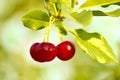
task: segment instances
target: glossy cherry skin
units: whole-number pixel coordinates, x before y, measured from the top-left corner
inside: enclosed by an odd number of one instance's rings
[[[57,53],[57,49],[55,45],[51,43],[47,42],[44,42],[40,43],[35,43],[31,46],[30,50],[30,54],[32,58],[36,61],[41,62],[48,62],[52,60],[56,57]]]
[[[75,52],[75,47],[73,43],[69,41],[65,41],[63,42],[58,45],[57,46],[57,57],[62,60],[65,61],[70,59],[74,56]]]

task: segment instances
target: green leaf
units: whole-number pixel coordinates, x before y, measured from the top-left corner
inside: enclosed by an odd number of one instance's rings
[[[47,13],[43,12],[44,11],[37,9],[35,9],[30,11],[22,17],[22,19],[24,26],[28,27],[29,28],[34,30],[38,30],[43,28],[47,26],[48,26],[49,22],[49,15],[48,17]]]
[[[71,7],[74,8],[74,5],[76,0],[71,0]]]
[[[120,2],[116,2],[118,3],[109,4],[101,6],[101,7],[105,8],[111,5],[116,5],[120,6]]]
[[[59,32],[63,35],[67,35],[67,32],[64,26],[61,21],[55,21],[54,23],[57,28],[58,28]]]
[[[49,0],[49,2],[51,2],[55,3],[59,0]]]
[[[120,0],[87,0],[83,5],[78,8],[78,10],[84,9],[96,6],[100,6],[104,5],[111,4],[115,3],[120,2]]]
[[[84,26],[86,26],[90,24],[92,20],[92,13],[89,9],[88,11],[85,10],[80,13],[78,13],[76,12],[71,14],[72,17],[78,22]]]
[[[92,11],[93,15],[96,16],[108,16],[115,17],[119,17],[120,15],[120,9],[116,9],[118,10],[115,10],[111,12],[105,12],[97,10]]]
[[[118,62],[115,57],[113,52],[111,48],[107,42],[104,38],[104,37],[97,33],[89,33],[85,31],[82,29],[76,29],[74,32],[76,36],[77,42],[78,44],[81,48],[83,50],[92,58],[96,60],[101,63],[108,63],[114,61],[114,62]]]
[[[107,16],[105,13],[99,10],[93,10],[92,12],[93,16]]]
[[[61,8],[62,0],[57,0],[56,4],[55,2],[56,8],[58,13],[61,13]]]
[[[120,9],[116,9],[118,10],[115,10],[111,12],[105,12],[105,14],[113,17],[117,17],[120,16]]]

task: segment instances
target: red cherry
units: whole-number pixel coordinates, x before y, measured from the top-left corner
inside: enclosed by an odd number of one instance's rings
[[[65,61],[70,59],[74,56],[75,52],[75,48],[73,43],[69,41],[65,41],[61,43],[57,46],[57,57],[62,60]]]
[[[43,42],[41,43],[35,43],[31,46],[30,50],[30,54],[32,58],[36,61],[41,62],[47,62],[52,60],[56,57],[57,53],[57,50],[54,44],[47,42]]]

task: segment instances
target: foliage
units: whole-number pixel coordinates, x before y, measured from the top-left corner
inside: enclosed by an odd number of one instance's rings
[[[27,53],[31,43],[33,43],[33,41],[40,41],[42,38],[43,32],[44,30],[47,26],[41,30],[37,31],[32,30],[21,27],[22,25],[19,18],[27,11],[34,8],[38,8],[43,11],[46,12],[43,0],[15,0],[17,1],[9,0],[1,0],[0,3],[1,4],[0,11],[0,47],[0,80],[58,80],[56,79],[65,80],[120,80],[120,63],[116,64],[112,63],[108,64],[100,64],[83,52],[79,45],[78,46],[76,42],[75,44],[76,50],[77,50],[75,55],[72,59],[72,60],[66,62],[62,62],[56,59],[53,62],[42,64],[34,62]],[[114,17],[109,16],[104,13],[109,12],[113,12],[119,9],[120,3],[120,2],[111,4],[103,5],[102,6],[102,7],[95,6],[86,9],[82,9],[77,12],[80,13],[83,11],[91,11],[92,13],[92,25],[91,23],[86,26],[81,27],[81,25],[80,25],[80,29],[82,29],[89,34],[94,32],[97,31],[104,35],[106,39],[107,39],[114,51],[116,55],[118,60],[120,59],[120,44],[119,47],[119,53],[117,53],[117,48],[116,46],[118,41],[120,37],[119,30],[120,30],[119,26],[119,18],[118,16]],[[79,30],[79,25],[80,23],[71,17],[72,13],[78,13],[73,10],[73,12],[72,12],[71,5],[73,9],[75,6],[76,8],[76,0],[72,0],[70,1],[74,1],[75,4],[70,4],[72,3],[68,0],[61,0],[63,1],[61,13],[64,17],[63,21],[59,20],[62,25],[60,26],[71,28],[77,30],[74,28],[78,27]],[[67,36],[65,36],[62,38],[73,40],[75,36],[70,36],[73,34],[71,34],[64,28],[65,30],[60,31],[60,34],[64,35],[63,31],[67,32]],[[59,42],[55,38],[59,36],[51,36],[52,40],[52,41],[56,40],[54,43]],[[76,21],[79,24],[75,24],[75,22],[71,22],[72,19]],[[55,29],[52,24],[52,31],[56,30]],[[55,28],[59,31],[58,27]],[[83,4],[80,1],[79,4]],[[53,35],[58,35],[56,34],[50,34]],[[92,10],[95,8],[97,10]],[[80,0],[83,1],[87,1],[85,0]],[[55,23],[54,21],[54,25],[56,26]],[[57,33],[55,32],[50,32],[53,33]],[[116,13],[112,13],[115,14],[116,16]],[[70,3],[69,5],[67,4]],[[107,11],[102,11],[105,10]]]
[[[76,0],[44,0],[45,10],[44,11],[40,9],[36,9],[32,10],[23,16],[22,19],[24,26],[25,26],[31,29],[36,30],[40,30],[44,28],[46,28],[46,32],[45,36],[47,35],[48,37],[51,24],[53,24],[55,25],[57,29],[59,34],[61,34],[60,36],[61,38],[61,35],[67,35],[68,32],[73,33],[76,37],[76,41],[81,48],[86,53],[92,58],[101,63],[108,63],[114,61],[114,62],[118,62],[115,57],[113,52],[111,48],[103,36],[98,33],[89,33],[84,30],[84,27],[86,27],[91,23],[92,19],[92,17],[97,16],[109,16],[116,17],[120,16],[119,11],[120,13],[120,10],[118,9],[111,12],[104,12],[99,10],[95,10],[89,9],[88,11],[88,8],[94,7],[96,6],[111,5],[115,3],[116,3],[120,2],[120,0],[87,0],[83,5],[76,9],[74,9],[75,6],[80,3]],[[64,20],[65,19],[71,19],[76,21],[80,24],[83,25],[83,28],[80,29],[70,30],[69,27],[64,26],[64,24],[62,23]],[[69,16],[64,16],[64,11],[66,11],[66,14]],[[66,8],[64,7],[67,3],[68,6]],[[45,40],[48,40],[47,37],[45,37]],[[65,10],[68,9],[70,10]],[[70,8],[67,8],[68,7]]]
[[[116,60],[111,48],[110,48],[108,44],[104,38],[104,37],[97,33],[88,33],[85,31],[81,29],[76,29],[74,33],[76,36],[77,42],[80,47],[92,58],[96,60],[101,63],[107,63],[112,61],[112,60],[116,62],[118,61]]]
[[[120,0],[87,0],[86,3],[79,7],[78,9],[85,9],[90,7],[99,6],[111,4],[115,3],[120,2]]]
[[[34,30],[36,30],[44,28],[46,26],[48,26],[49,18],[49,16],[44,12],[38,9],[36,9],[34,10],[30,11],[32,12],[28,12],[28,14],[24,15],[22,19],[23,23],[24,21],[24,26],[26,26]]]

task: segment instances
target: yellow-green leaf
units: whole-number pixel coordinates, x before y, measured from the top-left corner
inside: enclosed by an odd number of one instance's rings
[[[47,26],[48,26],[49,22],[49,16],[47,15],[48,14],[43,11],[38,9],[35,9],[30,11],[22,17],[22,19],[24,26],[34,30],[38,30],[43,28]]]
[[[71,7],[74,8],[74,7],[76,0],[71,0]]]
[[[85,31],[82,29],[76,29],[75,32],[76,37],[78,45],[82,48],[81,49],[85,51],[85,53],[86,53],[92,58],[97,61],[101,63],[108,63],[114,61],[114,62],[118,62],[115,57],[113,52],[111,48],[107,42],[104,38],[104,37],[97,33],[89,33]]]
[[[78,22],[84,26],[86,26],[90,24],[92,20],[92,13],[89,9],[88,11],[85,10],[80,13],[78,13],[76,12],[71,14],[72,17]]]
[[[95,16],[108,16],[115,17],[119,17],[120,15],[120,9],[117,9],[111,12],[105,12],[98,10],[96,10],[92,11],[94,17]]]
[[[59,32],[63,35],[67,35],[67,32],[64,26],[61,21],[55,21],[54,23],[57,28],[58,28]]]
[[[105,14],[109,16],[116,17],[120,16],[120,9],[116,9],[118,10],[115,10],[111,12],[105,12]]]
[[[84,9],[96,6],[100,6],[114,3],[120,2],[120,0],[87,0],[83,5],[78,8],[79,9]]]

